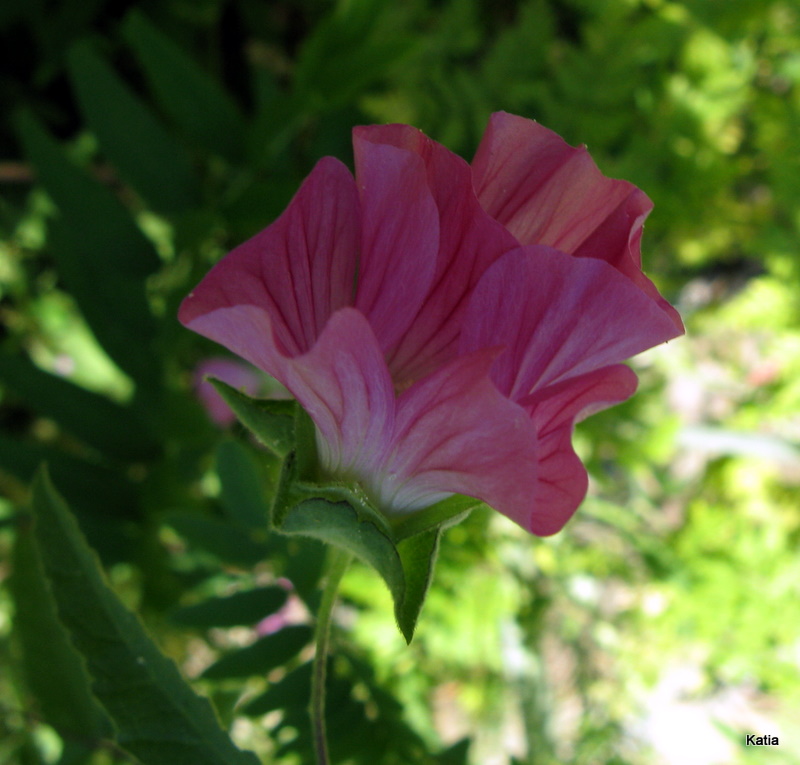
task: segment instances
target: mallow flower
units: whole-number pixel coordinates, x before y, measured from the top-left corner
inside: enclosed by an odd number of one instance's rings
[[[574,148],[535,121],[500,112],[493,115],[471,165],[415,128],[402,124],[358,127],[353,130],[355,177],[337,158],[321,158],[280,218],[223,258],[182,303],[178,317],[185,326],[217,342],[282,382],[315,422],[321,470],[330,477],[357,483],[385,514],[412,513],[455,493],[478,498],[534,534],[549,535],[563,528],[587,491],[587,474],[570,443],[576,421],[632,396],[637,376],[621,361],[683,333],[680,317],[642,272],[640,250],[643,223],[653,204],[633,184],[603,176],[584,147]]]

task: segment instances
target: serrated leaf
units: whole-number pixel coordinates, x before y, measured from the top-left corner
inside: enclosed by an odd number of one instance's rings
[[[175,530],[193,546],[211,553],[223,561],[248,567],[252,567],[267,557],[269,553],[269,545],[255,538],[246,530],[227,521],[214,518],[207,518],[185,512],[175,512],[168,514],[163,521]]]
[[[134,614],[125,608],[107,584],[95,557],[85,542],[68,508],[52,486],[45,470],[41,470],[33,483],[33,509],[36,517],[35,534],[62,623],[66,625],[93,678],[93,691],[116,724],[118,744],[148,765],[260,765],[253,754],[239,750],[220,727],[210,703],[195,693],[180,675],[175,664],[161,653]]]
[[[112,735],[111,723],[90,691],[90,681],[80,656],[70,641],[68,633],[57,617],[56,605],[46,579],[43,566],[33,538],[32,529],[21,524],[17,531],[12,560],[12,575],[8,583],[14,604],[13,628],[22,651],[22,667],[28,687],[36,699],[38,710],[63,739],[84,741],[83,756],[99,741]]]
[[[265,499],[264,490],[254,458],[246,447],[234,440],[223,440],[216,450],[217,473],[221,484],[220,500],[228,515],[234,521],[251,529],[264,529],[268,528],[270,505]]]
[[[66,380],[43,371],[28,360],[18,355],[0,354],[0,380],[42,415],[51,418],[67,431],[100,451],[123,460],[149,459],[158,454],[159,445],[142,424],[140,416],[132,409],[116,403],[103,396],[81,388]]]
[[[141,13],[135,9],[129,13],[122,25],[123,36],[133,50],[161,107],[184,133],[209,152],[220,155],[232,162],[238,162],[243,158],[245,145],[245,123],[237,107],[224,90],[203,69]]]
[[[261,638],[251,645],[227,654],[203,672],[202,677],[206,679],[214,679],[243,678],[262,675],[283,664],[303,650],[312,640],[314,630],[304,625],[286,626],[277,632]]]
[[[145,279],[159,267],[159,261],[153,246],[139,229],[128,212],[112,194],[66,158],[60,146],[29,112],[21,112],[16,121],[22,144],[37,173],[37,177],[60,211],[60,216],[50,222],[50,243],[65,283],[99,342],[114,361],[138,382],[152,382],[157,374],[158,356],[149,348],[157,330],[145,296]]]
[[[286,457],[295,446],[295,418],[297,411],[296,402],[287,400],[270,400],[253,398],[216,378],[207,378],[237,417],[256,437],[261,443],[281,458]]]
[[[111,161],[124,179],[158,211],[172,213],[191,208],[198,200],[197,182],[184,147],[169,134],[151,112],[149,107],[130,89],[92,48],[90,44],[84,41],[73,45],[68,55],[69,71],[82,113],[89,127],[96,136],[103,152]]]
[[[187,626],[203,628],[220,627],[229,627],[243,625],[253,625],[282,608],[288,597],[287,590],[278,586],[272,586],[236,593],[229,596],[209,598],[199,603],[177,609],[171,616],[174,621]]]

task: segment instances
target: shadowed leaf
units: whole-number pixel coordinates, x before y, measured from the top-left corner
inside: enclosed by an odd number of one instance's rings
[[[107,584],[95,557],[86,544],[68,508],[54,490],[45,470],[41,470],[34,481],[33,506],[36,519],[35,532],[60,619],[70,632],[93,680],[92,689],[116,724],[118,744],[149,765],[259,765],[254,754],[237,749],[219,725],[210,703],[195,693],[180,675],[175,664],[161,653],[135,615],[125,608]]]

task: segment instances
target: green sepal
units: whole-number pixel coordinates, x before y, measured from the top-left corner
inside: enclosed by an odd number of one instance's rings
[[[384,580],[393,598],[395,615],[399,627],[407,642],[411,641],[432,578],[441,535],[445,529],[463,519],[479,501],[458,495],[419,512],[417,522],[411,523],[411,516],[393,526],[358,487],[340,484],[319,485],[298,480],[296,455],[291,454],[285,462],[280,486],[273,509],[272,518],[273,528],[282,533],[309,536],[348,552],[376,570]]]
[[[407,642],[411,642],[423,604],[432,580],[443,528],[439,526],[399,542],[397,547],[404,573],[405,586],[403,600],[394,600],[394,608],[396,621]]]
[[[385,518],[362,496],[349,487],[333,485],[326,486],[292,483],[286,492],[280,494],[273,510],[273,523],[276,530],[286,534],[297,534],[314,538],[344,550],[375,569],[385,581],[395,603],[402,603],[405,591],[405,576],[400,556],[390,527]]]
[[[273,400],[253,398],[218,379],[209,376],[209,381],[244,426],[248,428],[262,444],[279,457],[284,458],[295,448],[295,422],[298,406],[293,400]]]
[[[457,494],[417,512],[390,518],[374,505],[358,484],[321,480],[314,422],[301,407],[286,401],[256,400],[218,380],[209,379],[240,420],[263,443],[283,459],[281,477],[271,512],[271,526],[280,533],[313,538],[341,549],[375,569],[384,580],[392,596],[397,623],[407,642],[411,641],[432,577],[441,537],[444,530],[464,519],[481,501]]]
[[[464,495],[453,495],[424,509],[411,513],[394,517],[391,522],[394,534],[398,541],[424,533],[437,528],[447,529],[463,521],[476,508],[482,504],[480,500]]]

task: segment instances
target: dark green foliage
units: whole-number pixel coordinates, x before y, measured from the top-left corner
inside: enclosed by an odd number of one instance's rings
[[[111,193],[70,162],[58,145],[33,115],[24,112],[18,119],[20,137],[40,179],[58,207],[59,217],[51,223],[50,233],[59,268],[67,286],[78,302],[85,318],[103,347],[121,368],[143,384],[153,384],[157,369],[157,359],[152,352],[155,324],[145,296],[144,281],[160,264],[154,249],[123,206]]]
[[[269,519],[269,504],[265,499],[265,487],[259,471],[259,465],[251,450],[236,441],[226,440],[221,442],[217,448],[216,455],[217,472],[221,483],[221,493],[220,500],[228,517],[238,525],[255,530],[267,528]]]
[[[135,53],[157,102],[186,136],[207,152],[220,155],[232,163],[243,159],[245,131],[245,124],[237,107],[228,94],[183,51],[138,11],[131,11],[122,28],[123,35]]]
[[[106,583],[94,557],[82,537],[63,500],[56,494],[45,471],[41,471],[34,482],[33,501],[36,539],[61,622],[66,626],[92,677],[92,690],[113,720],[119,745],[150,765],[192,763],[253,765],[259,761],[252,755],[236,749],[218,724],[209,702],[195,694],[181,677],[174,663],[161,653],[136,616],[126,609]]]
[[[393,765],[416,762],[426,765],[463,763],[468,747],[467,741],[439,755],[429,754],[422,738],[404,721],[402,706],[376,680],[370,665],[346,646],[340,644],[336,658],[330,661],[328,670],[327,717],[332,761],[370,765],[374,763]],[[297,754],[303,762],[313,762],[310,737],[303,734],[307,726],[307,708],[310,689],[311,665],[306,663],[293,670],[269,688],[264,694],[249,702],[244,710],[248,715],[259,716],[279,709],[284,713],[274,732],[276,737],[286,738],[291,731],[297,732],[279,748],[279,755]]]
[[[203,678],[208,679],[246,678],[253,676],[264,675],[273,669],[284,664],[295,656],[310,643],[312,636],[312,629],[303,625],[285,627],[273,634],[261,638],[251,645],[228,654],[204,671]]]
[[[45,373],[25,358],[16,355],[2,354],[0,358],[0,382],[40,413],[54,420],[69,433],[78,438],[101,454],[120,460],[150,459],[158,454],[160,445],[142,421],[141,413],[130,407],[121,406],[100,395],[92,393],[61,378]]]
[[[73,46],[69,55],[70,75],[82,113],[88,126],[96,136],[104,153],[112,162],[121,175],[156,211],[171,214],[191,209],[198,204],[198,184],[185,147],[166,131],[144,102],[138,98],[115,72],[93,49],[89,43],[81,42]]]
[[[172,619],[183,625],[202,628],[219,627],[228,627],[240,625],[252,626],[269,615],[279,610],[286,602],[288,596],[286,589],[276,586],[272,586],[240,592],[229,596],[210,598],[196,604],[178,609],[171,614]]]

